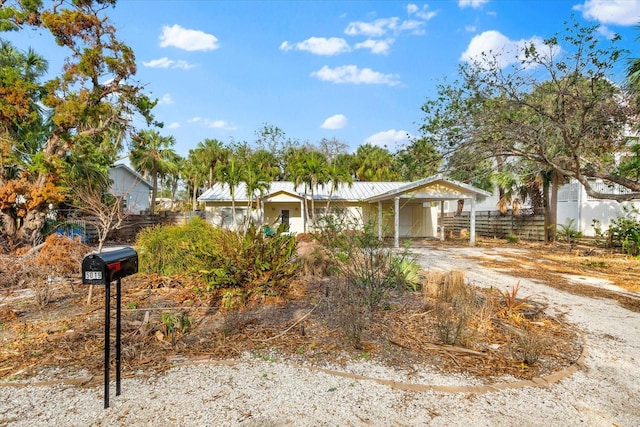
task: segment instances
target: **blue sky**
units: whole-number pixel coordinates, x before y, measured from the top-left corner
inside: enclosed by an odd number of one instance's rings
[[[134,49],[138,65],[137,78],[160,103],[155,110],[156,117],[166,125],[159,133],[176,137],[176,152],[184,156],[202,140],[210,137],[226,142],[255,141],[257,132],[266,124],[280,127],[288,138],[317,143],[323,138],[334,138],[347,144],[353,150],[367,142],[395,150],[408,142],[408,137],[417,136],[423,116],[420,108],[428,97],[434,96],[437,84],[456,77],[458,65],[484,50],[518,46],[524,42],[540,40],[562,31],[573,14],[583,24],[599,24],[603,39],[619,32],[625,46],[633,51],[640,31],[633,27],[640,22],[640,0],[443,0],[423,2],[382,1],[292,1],[120,0],[108,13],[118,30],[118,37]],[[50,72],[56,74],[65,55],[38,31],[5,36],[21,47],[32,46],[50,61]]]

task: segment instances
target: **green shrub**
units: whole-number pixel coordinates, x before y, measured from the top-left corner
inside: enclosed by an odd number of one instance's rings
[[[571,244],[573,240],[583,237],[582,232],[578,231],[575,225],[575,220],[572,218],[567,218],[565,224],[558,225],[557,231],[556,232],[557,236],[563,239],[568,243]]]
[[[595,219],[591,221],[594,229],[596,236],[602,238],[606,238],[607,246],[621,248],[629,255],[636,256],[640,255],[640,220],[638,219],[639,209],[633,206],[622,205],[623,213],[618,215],[611,223],[606,231],[602,230],[602,225],[600,221]]]
[[[196,216],[185,225],[160,226],[145,230],[139,236],[137,244],[140,252],[140,272],[152,272],[166,276],[181,274],[202,280],[207,286],[207,290],[238,287],[244,289],[247,295],[252,292],[262,292],[266,294],[282,294],[290,280],[298,272],[298,264],[294,259],[296,244],[294,236],[281,233],[277,233],[270,237],[265,237],[261,231],[252,226],[243,234],[214,227]]]
[[[632,206],[622,205],[623,214],[614,219],[609,227],[609,233],[611,241],[614,246],[622,247],[625,252],[629,255],[636,256],[640,254],[640,220],[637,218],[640,213],[637,207]]]
[[[512,233],[509,233],[506,238],[508,243],[518,243],[520,239],[519,238],[516,234]]]
[[[375,226],[371,223],[366,224],[361,228],[356,220],[336,222],[331,217],[323,219],[323,227],[317,238],[327,251],[327,255],[331,260],[332,274],[340,276],[342,285],[354,289],[350,294],[359,295],[360,303],[366,306],[369,311],[374,311],[381,305],[389,290],[396,288],[398,284],[398,271],[394,267],[394,254],[374,232]]]

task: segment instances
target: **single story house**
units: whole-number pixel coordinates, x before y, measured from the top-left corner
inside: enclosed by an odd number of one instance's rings
[[[110,191],[114,196],[122,198],[123,208],[126,212],[133,214],[139,214],[150,209],[150,192],[154,186],[141,175],[126,164],[116,164],[109,169],[109,178],[112,182]]]
[[[355,182],[351,185],[344,184],[331,191],[331,185],[318,186],[313,192],[305,191],[304,185],[295,186],[292,182],[272,182],[268,190],[254,199],[251,205],[244,182],[235,187],[235,222],[229,185],[218,183],[203,193],[197,200],[204,204],[207,217],[214,225],[231,228],[244,222],[251,210],[251,220],[258,226],[277,226],[283,222],[293,234],[313,230],[314,224],[310,224],[311,210],[314,209],[315,216],[323,215],[327,211],[333,215],[348,215],[361,225],[372,223],[377,224],[379,237],[394,236],[394,246],[398,247],[400,238],[436,237],[440,229],[439,238],[444,239],[443,224],[438,224],[438,212],[444,213],[444,201],[466,199],[473,212],[477,198],[488,197],[490,193],[475,187],[455,181],[439,175],[411,182]],[[475,244],[475,222],[472,214],[470,229],[470,243]]]

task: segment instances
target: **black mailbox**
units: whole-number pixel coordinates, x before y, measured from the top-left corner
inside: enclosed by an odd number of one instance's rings
[[[82,283],[90,285],[105,285],[121,278],[134,274],[138,272],[138,256],[136,251],[128,246],[99,253],[88,254],[83,260],[82,265]]]

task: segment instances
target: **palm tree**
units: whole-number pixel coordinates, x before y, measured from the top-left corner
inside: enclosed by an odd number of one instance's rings
[[[265,192],[269,189],[273,171],[270,167],[262,162],[262,153],[261,150],[252,153],[246,164],[247,166],[243,177],[246,187],[246,195],[248,200],[246,224],[245,231],[251,220],[251,212],[254,201],[259,200]],[[256,192],[259,195],[256,197]]]
[[[327,160],[325,155],[318,151],[310,151],[303,149],[298,149],[292,157],[292,161],[289,164],[289,172],[293,179],[295,188],[302,184],[304,185],[305,193],[305,202],[306,198],[307,190],[310,191],[311,205],[311,222],[315,221],[315,213],[314,194],[319,185],[327,184],[329,177],[329,170]],[[307,210],[305,207],[305,216]]]
[[[179,185],[181,171],[184,167],[185,159],[175,152],[174,154],[169,155],[167,161],[167,167],[164,174],[164,182],[169,193],[171,201],[170,210],[173,210],[173,208],[177,190]]]
[[[177,154],[171,147],[175,144],[175,140],[173,136],[161,136],[157,131],[151,130],[143,130],[133,137],[133,146],[130,155],[130,160],[133,167],[139,172],[151,177],[152,185],[152,192],[150,206],[151,214],[154,214],[158,183],[158,176],[163,176],[171,167],[171,160]]]
[[[201,161],[207,165],[209,173],[208,187],[213,187],[215,176],[215,169],[226,159],[226,150],[221,142],[215,139],[206,139],[198,143],[196,149],[201,157]]]
[[[335,190],[338,190],[342,184],[347,184],[350,188],[353,184],[353,180],[347,165],[338,161],[336,159],[328,165],[328,178],[330,182],[330,189],[327,202],[325,208],[325,216],[329,214],[329,208]]]
[[[354,161],[356,168],[356,175],[359,181],[392,181],[400,179],[399,172],[393,170],[393,157],[387,149],[369,144],[365,144],[358,147],[354,157]]]
[[[181,168],[181,173],[182,179],[186,181],[192,196],[192,210],[197,210],[197,198],[198,192],[205,180],[207,166],[203,161],[202,157],[197,149],[191,149],[189,153],[188,157],[184,164],[183,168]]]
[[[232,201],[232,211],[233,227],[237,230],[236,210],[235,201],[235,189],[243,179],[243,170],[238,161],[237,154],[231,151],[228,156],[227,161],[218,168],[218,172],[221,182],[229,186],[229,189]]]

